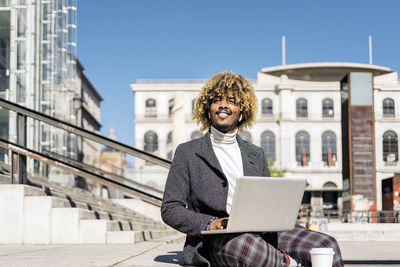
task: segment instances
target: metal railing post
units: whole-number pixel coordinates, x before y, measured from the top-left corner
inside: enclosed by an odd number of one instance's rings
[[[11,172],[10,170],[11,176],[11,184],[15,184],[17,183],[16,179],[17,167],[18,154],[13,151],[11,153]]]
[[[27,116],[20,113],[17,113],[17,144],[23,147],[26,147],[27,143],[27,135],[26,131],[27,125]],[[18,157],[18,183],[21,184],[26,184],[28,183],[27,174],[27,157],[24,155],[19,154]]]

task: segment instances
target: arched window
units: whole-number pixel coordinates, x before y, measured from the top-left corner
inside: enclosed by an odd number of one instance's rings
[[[265,115],[272,115],[273,113],[273,104],[271,99],[267,98],[266,98],[262,100],[262,114]]]
[[[149,99],[147,99],[145,103],[145,117],[156,117],[157,115],[156,104],[156,100],[151,98]]]
[[[331,182],[326,182],[323,186],[323,188],[337,188],[337,185],[335,183]]]
[[[308,133],[304,131],[301,131],[296,134],[296,160],[300,166],[307,166],[309,161],[310,161],[310,138]]]
[[[196,99],[193,99],[192,102],[192,114],[194,114],[194,110],[196,101]]]
[[[148,152],[154,152],[158,150],[158,139],[157,134],[153,131],[149,131],[145,133],[144,138],[144,150]]]
[[[394,162],[398,161],[398,138],[397,134],[393,131],[389,130],[390,131],[386,131],[383,135],[383,161],[388,162]]]
[[[170,131],[167,135],[167,144],[171,144],[172,142],[172,131]]]
[[[386,117],[391,117],[395,116],[395,104],[393,99],[387,98],[383,100],[383,116]]]
[[[322,195],[323,201],[323,205],[324,205],[326,209],[338,209],[337,200],[339,196],[338,193],[339,192],[334,190],[334,189],[338,189],[337,185],[335,183],[331,182],[326,182],[322,187],[329,190],[323,190]]]
[[[307,104],[307,100],[303,98],[301,98],[296,100],[296,116],[299,117],[307,117],[308,113]]]
[[[192,132],[191,136],[191,140],[193,140],[201,137],[204,135],[202,133],[198,131],[193,131],[195,132]]]
[[[261,136],[261,147],[263,150],[267,161],[272,160],[274,163],[275,161],[275,136],[273,132],[269,131],[264,131]]]
[[[326,99],[324,99],[322,103],[323,105],[322,111],[323,117],[333,117],[334,115],[334,109],[333,100],[328,98]]]
[[[322,161],[328,166],[334,166],[337,159],[336,144],[336,136],[333,132],[329,131],[327,131],[322,134]]]
[[[174,100],[172,97],[168,102],[168,115],[170,116],[172,115],[172,111],[174,106]]]
[[[245,131],[243,131],[243,132],[239,134],[241,138],[245,141],[249,143],[252,143],[252,137],[250,133],[251,132]]]

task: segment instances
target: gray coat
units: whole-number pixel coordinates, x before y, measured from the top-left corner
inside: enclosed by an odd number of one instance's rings
[[[228,190],[228,183],[212,147],[209,132],[201,138],[193,140],[178,146],[167,179],[161,211],[163,221],[170,226],[177,230],[187,234],[186,240],[183,251],[184,265],[205,266],[210,266],[209,262],[203,255],[202,250],[206,238],[202,236],[200,232],[206,228],[209,220],[213,217],[227,217],[226,205]],[[237,134],[237,140],[241,153],[243,164],[243,171],[245,176],[271,176],[262,149],[243,140]]]

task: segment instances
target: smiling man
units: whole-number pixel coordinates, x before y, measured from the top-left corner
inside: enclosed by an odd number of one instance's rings
[[[219,95],[215,96],[212,101],[210,108],[210,118],[213,126],[219,131],[223,133],[231,133],[235,132],[240,119],[240,105],[236,101],[234,94],[231,92],[224,92]]]
[[[187,234],[183,252],[185,266],[297,266],[297,261],[306,266],[311,266],[310,249],[316,247],[331,247],[335,250],[334,267],[344,266],[336,239],[324,234],[310,231],[303,227],[297,225],[292,231],[276,233],[247,233],[201,236],[201,230],[223,229],[226,220],[229,216],[237,178],[241,176],[271,176],[262,149],[241,139],[237,132],[245,127],[251,127],[255,120],[257,109],[257,100],[253,87],[243,76],[233,73],[223,72],[213,76],[202,89],[196,101],[194,118],[201,126],[201,131],[207,131],[203,137],[180,145],[176,149],[175,154],[167,180],[161,211],[164,222],[177,230]]]

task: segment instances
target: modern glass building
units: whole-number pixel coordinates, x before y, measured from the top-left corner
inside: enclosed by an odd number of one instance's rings
[[[76,0],[0,0],[0,97],[23,106],[39,111],[51,116],[73,123],[77,122],[76,113],[73,102],[76,86]],[[77,158],[76,138],[72,134],[67,134],[63,131],[38,122],[28,119],[28,135],[27,146],[39,151],[47,150],[71,157]],[[0,136],[11,141],[16,141],[15,113],[0,109]],[[2,161],[9,161],[7,153],[3,150],[0,155]],[[27,164],[31,171],[39,166],[32,161]]]

